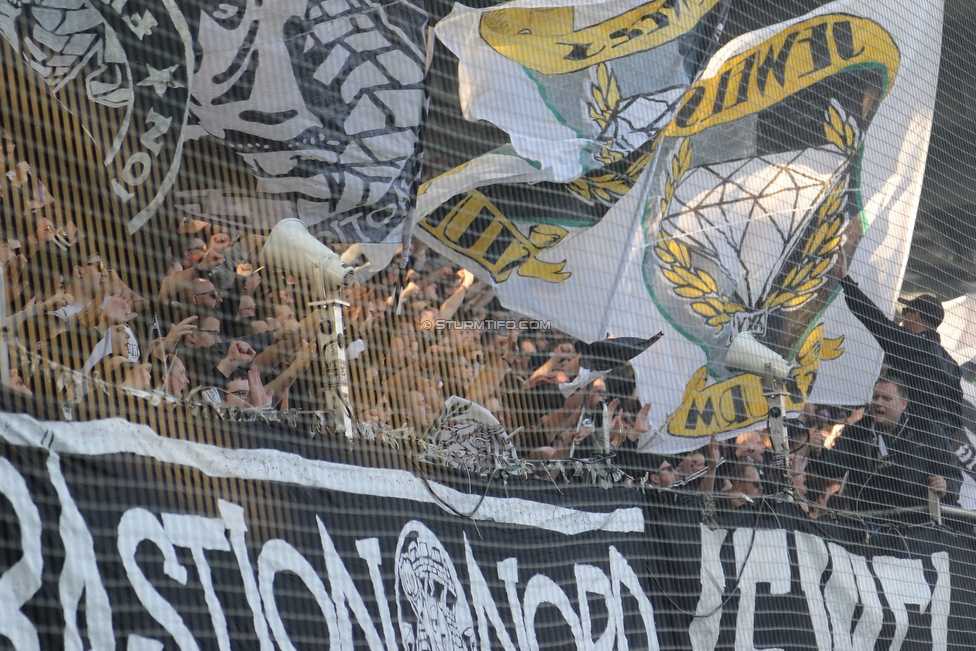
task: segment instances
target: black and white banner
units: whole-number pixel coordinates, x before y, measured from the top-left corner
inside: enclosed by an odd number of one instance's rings
[[[410,205],[410,186],[420,169],[415,147],[423,115],[427,11],[423,0],[282,0],[274,2],[199,3],[200,21],[196,43],[199,66],[194,78],[187,140],[202,138],[201,155],[236,158],[254,179],[254,189],[265,202],[282,204],[281,216],[301,218],[322,240],[344,242],[383,242],[403,220]],[[219,221],[221,204],[246,204],[255,198],[251,189],[224,187],[215,182],[200,197],[184,196],[176,204],[189,214]]]
[[[25,416],[5,415],[0,423],[0,526],[4,532],[0,563],[0,637],[16,651],[45,649],[159,651],[345,649],[395,650],[476,649],[841,649],[972,648],[976,634],[970,542],[940,531],[904,536],[898,549],[841,544],[787,516],[764,515],[751,526],[713,531],[699,525],[697,511],[659,494],[513,481],[461,490],[403,471],[370,469],[323,459],[322,443],[296,440],[295,451],[240,447],[232,449],[160,437],[147,428],[116,420],[84,424],[41,423]]]
[[[192,30],[178,0],[121,0],[94,2],[79,0],[0,0],[0,36],[20,55],[26,67],[39,76],[65,106],[85,105],[84,109],[75,108],[89,137],[97,133],[96,145],[110,178],[110,192],[119,201],[131,232],[137,231],[154,215],[175,182],[180,168],[194,65]],[[48,174],[65,173],[56,169],[44,169]],[[20,143],[28,152],[33,143]],[[66,97],[77,92],[77,98]],[[68,197],[55,197],[63,202]]]
[[[124,209],[129,230],[135,233],[155,214],[172,189],[175,208],[188,216],[221,222],[226,204],[257,228],[271,228],[265,221],[299,216],[322,239],[345,242],[383,242],[399,227],[410,205],[410,186],[420,169],[415,147],[423,115],[427,11],[422,0],[302,0],[203,2],[195,0],[32,0],[0,0],[0,35],[64,104],[77,112],[111,174],[110,191]],[[182,157],[192,149],[194,155],[235,172],[229,182],[211,168],[204,183],[179,176]]]

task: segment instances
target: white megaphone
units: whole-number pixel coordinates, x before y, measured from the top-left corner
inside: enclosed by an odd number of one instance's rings
[[[784,359],[774,351],[761,343],[749,332],[741,332],[734,337],[729,346],[725,360],[725,366],[731,370],[742,371],[781,382],[785,381],[793,377],[795,367]]]
[[[328,287],[348,286],[354,278],[354,269],[342,262],[339,256],[313,236],[301,220],[292,218],[280,221],[270,233],[261,252],[261,263],[271,268],[289,272],[310,279],[317,290],[324,292]]]

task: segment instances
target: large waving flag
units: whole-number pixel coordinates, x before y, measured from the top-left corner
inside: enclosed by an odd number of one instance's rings
[[[103,189],[117,199],[132,231],[136,230],[155,214],[177,179],[184,142],[194,58],[191,29],[180,5],[175,2],[64,2],[45,0],[25,3],[13,0],[0,0],[0,36],[31,72],[41,78],[62,103],[76,110],[88,134],[96,134],[101,161],[108,173],[110,188]]]
[[[600,223],[610,208],[630,192],[654,158],[656,139],[671,119],[676,105],[713,49],[725,8],[724,0],[676,3],[654,0],[647,2],[516,2],[488,10],[473,10],[459,4],[436,28],[436,34],[457,56],[461,108],[468,120],[488,120],[506,132],[511,143],[448,171],[421,188],[417,204],[421,239],[499,287],[523,276],[558,286],[578,270],[546,254],[549,249]],[[617,259],[624,254],[623,239],[616,238],[613,245]]]
[[[976,358],[976,332],[972,331],[970,324],[976,322],[976,294],[965,294],[942,304],[946,314],[943,321],[938,330],[943,347],[951,354],[957,363],[964,364]]]
[[[303,0],[251,1],[229,11],[224,4],[203,7],[197,39],[200,61],[193,85],[188,135],[233,152],[256,180],[254,189],[264,197],[290,200],[294,216],[301,218],[312,232],[332,241],[381,242],[402,222],[410,206],[410,187],[420,168],[415,148],[423,114],[427,13],[423,0],[307,2]]]
[[[516,223],[479,187],[420,223],[425,239],[490,270],[502,303],[590,341],[607,336],[646,336],[664,329],[665,338],[635,361],[641,398],[652,402],[651,420],[658,430],[641,442],[648,451],[679,451],[701,446],[712,433],[725,437],[762,426],[767,413],[758,377],[727,369],[723,360],[730,339],[744,330],[798,366],[797,380],[790,388],[789,409],[799,410],[807,399],[830,404],[855,404],[867,400],[882,354],[869,334],[846,309],[832,270],[841,251],[852,259],[851,273],[868,295],[893,313],[914,223],[932,120],[942,27],[942,4],[928,7],[923,17],[874,0],[832,2],[805,16],[740,36],[715,53],[669,112],[670,120],[642,145],[649,156],[636,181],[590,228],[577,228],[574,238],[558,219],[560,204],[541,199],[531,204],[535,185],[521,195],[534,219]],[[584,178],[590,149],[572,150],[575,138],[548,146],[548,158],[536,150],[539,173],[556,181],[561,170],[572,171],[567,152],[579,151]],[[498,171],[481,158],[431,183],[428,193],[450,181]],[[521,163],[523,142],[512,136],[512,150],[500,152]],[[511,103],[507,124],[517,124],[523,103]],[[589,102],[587,93],[576,91],[579,104]],[[669,7],[703,6],[699,3],[668,3]],[[524,117],[527,124],[542,123],[535,114]],[[541,129],[528,144],[544,140]],[[547,31],[525,26],[528,35]]]
[[[110,191],[124,209],[130,231],[141,229],[167,198],[185,215],[215,221],[249,221],[254,228],[270,228],[278,218],[299,217],[325,240],[378,243],[391,238],[410,210],[410,188],[420,170],[415,148],[423,116],[427,13],[423,0],[338,0],[324,3],[290,0],[203,3],[190,0],[97,2],[38,0],[31,2],[0,0],[0,35],[67,106],[76,107],[112,175]],[[205,170],[179,176],[183,154],[191,154]]]
[[[642,395],[653,400],[660,432],[643,443],[654,450],[690,449],[712,434],[727,435],[762,426],[767,413],[758,377],[726,368],[724,358],[730,339],[743,330],[797,365],[797,377],[790,389],[788,409],[799,410],[808,398],[818,403],[855,404],[867,401],[882,358],[876,343],[846,308],[831,270],[841,253],[853,259],[851,274],[878,303],[892,312],[907,258],[922,180],[938,74],[941,7],[919,21],[880,2],[836,2],[799,19],[742,36],[719,51],[695,85],[686,94],[662,146],[663,163],[643,216],[643,245],[635,251],[630,277],[621,283],[629,303],[616,303],[610,327],[616,335],[644,327],[640,309],[671,327],[666,342],[639,360],[638,373]],[[678,374],[681,383],[661,382],[662,368]],[[634,303],[642,285],[649,302]]]

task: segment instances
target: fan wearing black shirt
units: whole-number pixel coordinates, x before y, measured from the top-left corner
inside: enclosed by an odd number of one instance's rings
[[[921,508],[927,506],[929,489],[933,490],[944,503],[955,503],[961,482],[961,474],[958,463],[945,438],[931,433],[930,423],[914,414],[910,409],[909,392],[900,379],[890,376],[878,380],[875,386],[869,415],[846,429],[826,460],[826,466],[833,466],[831,474],[839,476],[850,470],[847,494],[853,499],[855,510],[862,511],[902,508]]]
[[[907,303],[903,311],[902,325],[898,326],[877,307],[848,275],[846,254],[841,254],[833,270],[843,288],[848,308],[872,334],[885,354],[885,363],[911,390],[912,402],[908,409],[916,421],[921,420],[936,434],[951,438],[962,425],[961,415],[963,399],[960,368],[941,345],[940,337],[936,330],[944,319],[944,309],[934,297],[927,295],[920,296]]]

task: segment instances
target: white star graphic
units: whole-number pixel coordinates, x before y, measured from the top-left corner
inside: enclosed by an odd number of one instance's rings
[[[185,86],[182,83],[173,79],[172,74],[180,64],[178,64],[162,70],[158,70],[148,64],[149,75],[143,80],[137,83],[138,86],[152,86],[157,95],[162,97],[168,88],[181,88]]]

